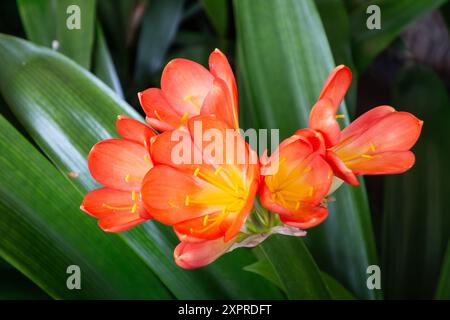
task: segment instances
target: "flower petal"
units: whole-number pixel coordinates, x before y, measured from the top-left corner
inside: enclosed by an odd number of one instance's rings
[[[402,173],[410,169],[414,165],[415,161],[415,157],[413,153],[409,151],[395,152],[388,152],[380,153],[376,155],[371,158],[359,158],[349,161],[345,163],[348,168],[352,170],[354,174],[359,175],[368,175],[391,174],[395,174]]]
[[[341,133],[340,132],[340,127],[336,119],[336,112],[335,107],[331,100],[326,98],[322,98],[314,105],[310,112],[309,119],[309,127],[322,133],[327,147],[330,147],[334,145],[339,142]]]
[[[117,117],[116,127],[118,132],[120,136],[124,139],[136,142],[141,144],[147,147],[151,138],[157,134],[146,125],[138,121],[133,119],[126,116],[121,115]]]
[[[226,242],[221,238],[218,239],[200,242],[182,242],[175,248],[174,253],[174,258],[177,265],[183,268],[188,269],[192,269],[201,267],[210,264],[218,258],[228,250],[232,245],[233,241]]]
[[[147,150],[143,145],[128,140],[118,139],[109,139],[97,143],[91,150],[88,156],[88,164],[90,172],[96,181],[108,187],[125,191],[140,190],[140,185],[143,178],[152,166]]]
[[[211,74],[215,77],[223,80],[225,83],[228,89],[232,103],[234,116],[235,114],[236,124],[238,121],[238,98],[237,87],[234,75],[231,67],[226,57],[219,49],[215,49],[211,54],[209,58],[209,66]],[[239,128],[238,124],[236,127]]]
[[[202,106],[200,114],[204,115],[213,114],[218,118],[226,122],[229,126],[231,128],[239,129],[238,115],[236,109],[233,105],[232,98],[228,93],[228,89],[224,81],[220,79],[216,78],[210,91],[206,97]]]
[[[205,98],[211,88],[214,78],[208,70],[198,63],[185,59],[174,59],[167,64],[163,71],[161,81],[161,88],[169,104],[176,110],[178,114],[198,115]]]
[[[325,98],[329,99],[334,107],[334,113],[335,115],[351,83],[352,79],[352,75],[351,70],[347,67],[343,65],[339,65],[332,71],[326,80],[321,92],[318,101]]]
[[[138,224],[143,222],[151,217],[144,208],[140,200],[139,192],[134,192],[123,191],[107,188],[101,188],[89,192],[85,197],[81,206],[81,209],[92,216],[99,218],[99,225],[104,231],[113,232],[118,232],[126,230]]]
[[[328,209],[324,207],[320,206],[315,206],[305,203],[301,203],[299,209],[295,212],[288,216],[284,215],[280,216],[282,221],[288,225],[302,229],[307,229],[318,225],[326,219],[328,215]]]
[[[147,122],[154,128],[158,130],[163,131],[175,129],[182,125],[182,111],[177,112],[177,110],[173,109],[165,97],[161,89],[155,88],[151,88],[139,93],[138,94],[139,100],[142,107],[147,116]]]
[[[334,173],[334,175],[343,180],[351,185],[358,186],[359,182],[355,175],[334,152],[330,151],[327,151],[326,158],[326,159],[328,163],[331,167]]]

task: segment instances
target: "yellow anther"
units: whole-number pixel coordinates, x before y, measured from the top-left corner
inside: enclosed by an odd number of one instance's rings
[[[162,119],[156,110],[154,110],[154,113],[158,120],[163,121]]]
[[[203,226],[206,226],[208,222],[208,217],[210,216],[206,215],[205,215],[203,219]]]
[[[369,159],[373,158],[373,156],[366,154],[362,154],[361,157],[364,158]]]
[[[140,181],[141,179],[137,177],[133,176],[129,174],[128,173],[125,177],[125,182],[130,183],[128,182],[136,181]]]
[[[190,200],[189,195],[186,195],[185,200],[185,206],[189,206]]]
[[[172,202],[170,200],[168,203],[170,207],[174,208],[178,208],[179,207]]]
[[[312,196],[314,192],[314,189],[311,185],[308,190],[308,196],[312,197],[310,196]]]
[[[136,192],[133,190],[131,193],[131,197],[134,202],[136,199]]]
[[[312,169],[312,167],[311,166],[307,166],[303,171],[304,175],[305,174],[311,171]]]
[[[377,151],[376,150],[375,145],[371,142],[369,143],[370,147],[370,150],[373,152]]]
[[[136,203],[132,206],[131,212],[132,210],[132,213],[135,213],[137,211],[138,207]]]
[[[149,155],[145,154],[147,155],[144,155],[144,159],[145,161],[150,163],[151,161]]]
[[[184,122],[188,120],[189,114],[187,111],[186,114],[185,112],[181,118],[181,121]]]
[[[129,183],[130,179],[130,174],[127,174],[125,177],[125,182]]]
[[[111,210],[118,211],[129,211],[133,209],[134,208],[129,206],[123,207],[117,207],[108,205],[104,203],[103,202],[102,207],[104,207]]]
[[[336,119],[340,119],[345,118],[345,115],[343,114],[339,114],[335,115],[335,117]]]
[[[220,166],[215,170],[214,175],[218,175],[223,168]]]
[[[193,175],[196,176],[197,176],[200,171],[200,168],[196,168]]]
[[[185,101],[189,101],[193,99],[193,96],[192,95],[188,95],[184,97],[183,100]]]
[[[298,210],[300,206],[300,202],[297,201],[295,206],[295,210]]]

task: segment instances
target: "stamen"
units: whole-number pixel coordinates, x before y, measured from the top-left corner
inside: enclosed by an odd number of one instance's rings
[[[373,153],[374,151],[375,153],[376,149],[373,143],[371,142],[369,143],[370,147],[370,149]]]
[[[136,203],[132,206],[131,212],[132,210],[132,213],[135,213],[137,211],[138,207]]]
[[[131,193],[131,197],[134,202],[136,199],[136,192],[133,190]]]
[[[311,185],[308,190],[308,196],[312,197],[310,196],[312,196],[314,192],[314,189]]]
[[[129,174],[128,173],[125,177],[125,182],[129,183],[130,182],[135,181],[139,181],[142,180],[138,177],[133,176]]]
[[[295,210],[298,210],[300,206],[300,202],[297,201],[295,206]]]
[[[147,162],[151,163],[149,155],[145,154],[147,155],[144,155],[144,160]]]
[[[185,96],[183,99],[184,101],[188,101],[192,100],[193,96],[191,95],[187,95],[189,96]]]
[[[197,176],[200,171],[200,168],[197,167],[195,170],[193,175],[196,176]]]
[[[208,222],[208,219],[209,215],[205,215],[203,219],[203,226],[206,226]]]
[[[220,166],[215,170],[214,175],[218,175],[223,168],[221,167],[223,166]]]
[[[163,121],[162,119],[156,110],[154,110],[154,113],[158,120]]]
[[[104,207],[111,210],[118,211],[128,211],[133,210],[133,207],[135,206],[119,207],[111,206],[104,203],[103,202],[102,207]]]
[[[366,154],[362,154],[361,157],[364,158],[369,159],[373,158],[373,156]]]
[[[336,119],[340,119],[345,118],[345,115],[343,114],[339,114],[335,115],[335,117]]]
[[[185,200],[185,205],[186,207],[189,206],[190,200],[189,195],[186,195]]]
[[[303,171],[304,175],[305,174],[311,171],[312,169],[312,167],[311,166],[307,166]]]
[[[181,118],[181,121],[184,122],[188,119],[189,115],[189,114],[187,111],[186,114],[185,112]]]

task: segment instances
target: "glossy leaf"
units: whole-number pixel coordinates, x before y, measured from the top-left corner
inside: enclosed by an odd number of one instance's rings
[[[143,19],[142,26],[138,42],[137,56],[135,74],[138,86],[138,90],[143,90],[148,83],[152,74],[161,68],[168,49],[174,39],[180,22],[181,22],[184,0],[154,0],[147,7]]]
[[[429,299],[434,297],[444,255],[450,235],[450,217],[447,210],[448,194],[450,194],[450,186],[444,177],[450,176],[448,164],[450,160],[450,151],[448,120],[450,116],[450,100],[444,84],[433,71],[420,67],[416,67],[402,71],[395,86],[393,103],[398,109],[411,112],[424,121],[421,137],[413,150],[417,159],[414,167],[405,174],[385,177],[384,213],[382,246],[383,258],[383,271],[387,298],[406,298]]]
[[[234,1],[238,40],[238,70],[243,74],[238,77],[244,80],[239,83],[241,95],[244,90],[246,99],[240,107],[246,127],[280,128],[280,138],[285,138],[294,133],[298,128],[306,127],[310,108],[314,103],[328,74],[334,66],[332,55],[318,13],[312,1],[290,1],[270,0],[255,6],[249,1]],[[307,237],[308,245],[320,268],[330,274],[361,298],[374,298],[379,296],[379,292],[368,290],[366,283],[366,270],[369,265],[376,264],[377,260],[364,185],[358,188],[343,186],[336,194],[337,201],[330,205],[330,215],[325,223],[309,231]],[[342,106],[340,112],[347,115],[346,108]]]
[[[350,18],[353,42],[354,58],[359,71],[362,72],[382,50],[386,48],[408,25],[427,13],[437,8],[448,0],[398,0],[394,1],[388,0],[376,0],[369,3],[364,3],[359,6],[351,13]],[[367,26],[367,20],[371,14],[366,13],[369,4],[378,6],[381,14],[381,29],[369,29]]]
[[[0,252],[1,256],[31,279],[54,298],[119,298],[125,296],[132,298],[169,298],[170,294],[154,274],[136,253],[129,250],[128,246],[115,235],[109,235],[100,231],[92,220],[80,213],[78,208],[82,196],[65,177],[56,170],[53,165],[19,134],[4,118],[0,116],[0,151],[2,155],[0,159],[0,210],[1,214],[0,225]],[[66,283],[68,277],[67,268],[71,265],[79,265],[82,275],[82,290],[68,290]],[[140,285],[146,283],[146,288]]]
[[[71,182],[83,193],[98,186],[91,177],[87,167],[86,156],[93,145],[100,140],[116,135],[115,123],[117,115],[125,114],[142,120],[140,116],[108,87],[88,72],[63,56],[48,49],[40,48],[20,39],[2,35],[0,39],[0,63],[8,66],[0,70],[0,87],[3,95],[16,116],[37,143],[63,173],[74,173]],[[223,281],[218,277],[208,276],[216,271],[214,264],[211,270],[186,271],[176,266],[173,260],[174,243],[166,240],[173,238],[173,232],[153,222],[147,222],[144,226],[138,227],[120,235],[127,243],[154,271],[177,298],[201,298],[214,297],[231,298],[244,297],[267,298],[280,296],[278,291],[266,282],[249,285],[253,279],[243,276],[247,274],[239,269],[254,259],[249,251],[241,252],[243,259],[230,257],[233,262],[224,267],[219,261],[216,268],[221,268],[223,275],[229,281]],[[87,219],[94,220],[80,211],[78,212]],[[248,285],[240,287],[244,282]]]
[[[449,300],[450,298],[450,242],[449,242],[443,263],[441,268],[441,272],[440,276],[439,283],[436,294],[436,298],[439,299],[444,299]]]
[[[23,26],[25,30],[27,38],[39,45],[50,47],[52,46],[52,42],[56,37],[56,20],[48,17],[53,17],[52,11],[54,6],[54,1],[50,1],[44,0],[45,1],[25,0],[17,0],[17,4],[20,14]]]
[[[205,10],[211,23],[214,27],[216,31],[220,36],[225,37],[228,27],[228,0],[202,0],[202,3]]]

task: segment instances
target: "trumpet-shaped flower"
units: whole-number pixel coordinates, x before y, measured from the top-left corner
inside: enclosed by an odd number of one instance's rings
[[[404,112],[398,112],[390,106],[379,106],[362,115],[341,131],[337,119],[344,116],[336,114],[351,82],[351,72],[347,67],[340,65],[332,72],[326,81],[318,101],[313,107],[310,114],[309,126],[323,135],[327,147],[326,158],[333,169],[335,175],[345,181],[353,185],[359,185],[356,175],[391,174],[402,173],[411,168],[415,161],[414,154],[410,150],[416,142],[420,134],[423,122],[410,113]]]
[[[153,166],[148,150],[149,140],[156,134],[144,124],[127,117],[119,116],[117,122],[117,129],[122,138],[104,140],[94,145],[88,156],[88,167],[95,180],[105,186],[87,193],[82,203],[81,209],[91,215],[99,219],[98,223],[103,230],[111,232],[118,232],[126,230],[152,217],[144,208],[141,197],[141,183],[145,175]]]
[[[172,130],[186,125],[187,120],[198,115],[214,114],[233,128],[239,128],[238,119],[238,102],[236,82],[231,68],[225,55],[216,48],[209,57],[209,71],[198,63],[185,59],[174,59],[167,64],[163,71],[161,79],[161,88],[150,88],[138,94],[140,102],[147,116],[147,122],[153,127],[161,131]]]
[[[152,159],[155,165],[145,177],[142,187],[142,198],[145,206],[155,219],[166,224],[173,225],[176,232],[192,237],[207,240],[222,239],[227,242],[238,234],[252,208],[259,181],[259,166],[256,160],[254,164],[249,160],[256,157],[254,153],[238,134],[237,130],[229,128],[227,124],[213,116],[199,116],[190,119],[185,127],[173,131],[165,132],[156,137],[151,146]],[[244,162],[239,162],[234,159],[219,159],[216,155],[221,154],[225,156],[232,154],[239,156],[242,151],[244,156]],[[215,137],[212,141],[210,133],[215,133]]]
[[[309,129],[303,129],[298,131],[291,137],[283,141],[275,152],[268,159],[265,155],[261,160],[264,167],[271,167],[270,171],[260,169],[264,176],[261,191],[261,203],[267,209],[280,215],[281,220],[285,223],[298,228],[305,229],[318,225],[327,217],[328,211],[326,207],[322,206],[321,202],[329,190],[333,175],[331,168],[322,157],[325,153],[325,148],[322,136],[318,133]]]

